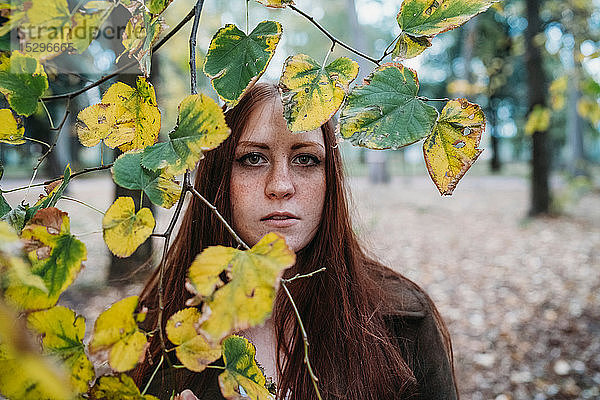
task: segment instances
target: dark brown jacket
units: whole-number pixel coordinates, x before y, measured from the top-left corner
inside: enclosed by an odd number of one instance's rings
[[[418,391],[410,400],[453,400],[458,398],[452,368],[444,346],[442,335],[437,327],[433,311],[426,297],[415,284],[408,280],[400,278],[392,273],[381,272],[380,281],[384,292],[390,294],[384,314],[391,330],[396,337],[405,359],[413,371],[418,384]],[[147,393],[155,395],[161,399],[169,399],[173,392],[178,393],[186,389],[192,390],[200,400],[224,400],[219,389],[218,376],[222,371],[215,369],[208,369],[196,376],[193,384],[182,384],[179,388],[174,379],[173,369],[163,369],[156,375]],[[182,378],[184,382],[189,380],[179,374],[188,374],[191,379],[192,372],[179,369],[177,381]],[[223,366],[221,358],[216,364]],[[397,304],[403,305],[400,309]],[[201,387],[209,389],[200,390]]]

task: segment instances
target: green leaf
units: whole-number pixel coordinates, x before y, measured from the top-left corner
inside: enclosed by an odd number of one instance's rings
[[[112,104],[116,106],[114,117],[118,125],[125,124],[124,128],[128,128],[133,122],[134,132],[134,137],[132,141],[119,146],[119,149],[124,152],[134,149],[142,149],[155,143],[160,130],[161,120],[161,115],[157,104],[155,92],[153,85],[142,76],[138,76],[135,89],[122,82],[117,82],[110,87],[104,94],[102,98],[102,104]]]
[[[478,105],[470,103],[465,99],[456,99],[448,102],[444,107],[431,135],[424,141],[423,146],[424,157],[430,175],[442,195],[451,195],[457,184],[478,157],[482,151],[478,148],[485,126],[485,118],[481,109]]]
[[[173,0],[150,0],[146,2],[146,5],[151,13],[154,14],[159,14],[163,12],[168,6],[171,2]]]
[[[181,174],[187,169],[193,169],[198,161],[203,157],[203,153],[216,147],[229,136],[230,130],[225,123],[225,119],[222,109],[210,97],[201,94],[187,96],[179,106],[179,114],[177,126],[169,135],[169,141],[157,144],[145,149],[142,156],[142,166],[152,170],[156,170],[168,167],[167,171],[175,175]]]
[[[219,30],[214,36],[211,42],[207,53],[203,70],[210,79],[215,90],[221,98],[232,106],[236,104],[246,89],[253,85],[264,72],[274,53],[282,33],[282,26],[276,21],[263,21],[257,25],[248,36],[234,25],[229,24]]]
[[[172,315],[167,322],[166,329],[167,336],[172,343],[176,345],[175,349],[178,358],[187,369],[197,372],[201,372],[211,363],[218,359],[221,355],[221,350],[220,346],[211,346],[203,336],[196,331],[196,327],[200,320],[201,314],[197,308],[193,307],[184,309]]]
[[[92,398],[96,400],[159,400],[155,396],[149,395],[142,395],[131,377],[121,373],[119,376],[103,376],[98,379],[91,391]]]
[[[90,342],[89,347],[90,352],[97,354],[102,352],[102,358],[107,356],[110,367],[117,372],[123,372],[134,368],[137,363],[143,361],[147,345],[146,335],[138,328],[136,318],[134,314],[138,304],[138,296],[130,296],[115,303],[107,310],[102,313],[95,322],[93,336]],[[140,314],[145,314],[145,309]]]
[[[402,31],[393,52],[393,58],[406,59],[414,57],[422,53],[426,48],[430,47],[432,38],[438,34],[458,27],[480,13],[484,12],[494,3],[501,0],[404,0],[397,16],[397,21]]]
[[[33,114],[36,110],[38,100],[48,88],[48,79],[43,67],[35,58],[25,55],[18,51],[13,51],[9,57],[5,55],[0,55],[0,93],[5,95],[11,108],[19,114],[27,116]]]
[[[89,383],[95,376],[93,366],[86,355],[83,340],[85,333],[85,319],[80,316],[76,316],[72,310],[61,306],[58,306],[47,310],[31,313],[27,319],[29,327],[42,335],[42,339],[43,347],[46,353],[55,355],[64,361],[70,372],[70,376],[73,387],[77,389],[79,393],[86,393],[89,388]]]
[[[280,82],[284,114],[289,130],[293,132],[310,131],[318,128],[332,117],[342,104],[347,93],[349,84],[356,78],[359,68],[356,62],[345,57],[338,58],[324,68],[309,56],[302,54],[298,54],[286,60]]]
[[[219,375],[219,382],[223,396],[228,399],[234,400],[248,397],[253,400],[272,400],[273,397],[265,387],[266,380],[255,361],[255,347],[246,339],[239,336],[233,335],[226,338],[223,342],[223,359],[225,363],[225,371]]]
[[[24,126],[19,127],[19,125],[12,112],[10,109],[0,109],[0,142],[15,145],[22,144],[26,142],[23,138],[24,132]]]
[[[429,135],[438,116],[437,110],[418,98],[419,83],[415,72],[399,63],[386,63],[379,67],[365,79],[365,84],[354,88],[340,114],[340,133],[344,138],[349,140],[355,145],[375,149],[399,148],[413,143]]]
[[[152,233],[155,225],[155,221],[150,208],[142,208],[136,215],[134,202],[131,197],[119,197],[109,208],[102,219],[103,237],[105,242],[112,253],[119,257],[129,257]]]
[[[181,187],[173,180],[173,176],[164,171],[152,171],[142,167],[141,163],[142,151],[124,153],[117,159],[113,165],[112,170],[113,179],[115,183],[122,187],[133,190],[142,190],[154,204],[165,208],[169,208],[178,201],[181,191]]]
[[[28,207],[20,204],[18,206],[4,214],[0,219],[9,223],[12,228],[19,233],[20,233],[24,226],[25,222],[26,215]]]
[[[21,308],[31,310],[48,308],[55,305],[60,295],[74,280],[87,256],[85,245],[70,234],[70,224],[67,214],[53,207],[39,210],[22,231],[22,237],[26,242],[26,248],[32,267],[32,273],[42,278],[47,289],[47,293],[36,288],[23,286],[12,286],[6,289],[5,296],[7,300]]]
[[[203,314],[207,319],[199,326],[208,339],[216,343],[232,332],[262,324],[271,314],[279,279],[284,270],[295,263],[295,254],[286,244],[284,238],[276,233],[268,233],[251,250],[243,251],[222,246],[209,247],[198,255],[190,267],[188,274],[189,288],[197,297],[191,301],[203,300]],[[224,270],[229,280],[225,283],[218,277]]]
[[[2,194],[0,192],[0,218],[7,214],[7,213],[11,211],[11,207]]]

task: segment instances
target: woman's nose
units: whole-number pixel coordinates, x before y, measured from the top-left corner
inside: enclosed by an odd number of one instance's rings
[[[294,183],[288,167],[285,163],[275,163],[267,177],[267,181],[265,185],[265,193],[267,197],[276,199],[281,198],[290,198],[295,192]]]

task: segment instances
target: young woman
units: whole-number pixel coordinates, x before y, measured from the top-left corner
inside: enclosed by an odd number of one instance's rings
[[[297,255],[297,263],[283,274],[285,278],[327,268],[311,277],[295,280],[288,285],[308,332],[310,361],[319,379],[319,389],[323,399],[373,400],[392,399],[454,399],[458,397],[454,377],[450,338],[441,317],[427,294],[413,282],[384,266],[366,254],[354,234],[349,216],[341,159],[331,121],[314,131],[292,134],[286,127],[279,93],[275,85],[257,84],[245,94],[236,107],[227,112],[226,121],[233,134],[219,147],[205,155],[196,172],[195,188],[215,205],[248,245],[252,246],[267,232],[278,231]],[[278,399],[302,400],[317,399],[305,363],[302,337],[291,304],[281,289],[277,295],[272,316],[265,325],[242,332],[257,348],[257,361],[276,383]],[[189,295],[184,287],[187,270],[196,255],[206,247],[215,245],[238,246],[223,225],[205,205],[193,197],[187,208],[178,234],[169,251],[165,267],[164,292],[164,315],[168,317],[184,307]],[[222,399],[217,378],[221,370],[208,369],[201,373],[165,367],[154,377],[148,392],[164,399],[189,388],[199,399]],[[157,272],[142,291],[141,303],[149,308],[146,329],[156,329],[158,303]],[[149,358],[132,373],[138,384],[146,384],[160,355],[158,334],[151,337]]]

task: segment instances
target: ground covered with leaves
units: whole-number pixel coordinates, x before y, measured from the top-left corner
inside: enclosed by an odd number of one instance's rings
[[[388,185],[369,185],[365,178],[352,178],[353,204],[357,231],[374,254],[387,264],[420,284],[433,298],[447,322],[453,340],[457,377],[462,397],[466,399],[599,399],[600,392],[600,193],[591,191],[576,202],[567,203],[562,217],[527,220],[528,188],[524,178],[473,176],[465,177],[452,197],[441,198],[432,183],[424,176],[394,177]],[[74,285],[63,294],[61,303],[72,307],[86,317],[88,332],[99,313],[114,301],[139,291],[140,283],[120,282],[120,287],[105,284],[110,257],[99,233],[102,215],[77,204],[61,200],[60,207],[72,216],[72,232],[86,244],[88,251],[86,266]],[[84,200],[105,211],[112,202],[112,185],[109,176],[99,178],[74,180],[70,186],[69,196]],[[157,216],[157,231],[161,232],[168,222],[170,211],[162,211]]]

